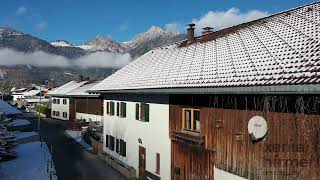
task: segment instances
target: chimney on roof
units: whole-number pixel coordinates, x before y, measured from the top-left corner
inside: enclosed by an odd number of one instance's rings
[[[205,28],[201,28],[203,29],[202,34],[203,35],[205,35],[213,32],[213,28],[211,27],[203,27]]]
[[[187,29],[187,32],[188,42],[194,42],[195,39],[194,34],[195,24],[193,23],[185,25],[190,27]]]

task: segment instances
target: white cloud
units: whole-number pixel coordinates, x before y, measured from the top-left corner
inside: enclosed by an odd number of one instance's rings
[[[206,14],[200,18],[197,19],[193,19],[192,22],[196,24],[197,28],[197,32],[200,32],[202,27],[212,27],[216,30],[218,30],[235,25],[250,21],[267,16],[268,14],[269,13],[257,10],[251,10],[247,12],[242,12],[237,8],[233,7],[226,11],[210,11]]]
[[[17,8],[19,9],[16,10],[16,14],[19,15],[25,14],[27,12],[27,8],[25,6],[21,6]]]
[[[39,30],[44,30],[42,29],[46,28],[48,23],[46,21],[43,21],[39,22],[37,25],[36,23],[36,28]]]
[[[118,68],[122,67],[127,64],[132,60],[130,54],[121,54],[105,52],[99,52],[80,57],[80,58],[71,60],[62,56],[54,55],[46,53],[41,51],[37,51],[32,53],[27,53],[19,52],[9,49],[0,49],[0,65],[10,66],[17,65],[30,65],[42,67],[77,67],[86,68],[90,67],[113,68]]]
[[[213,30],[218,30],[235,25],[250,21],[270,15],[269,14],[269,13],[264,11],[256,10],[252,10],[245,12],[241,12],[239,8],[233,7],[228,10],[224,11],[210,11],[201,17],[200,18],[196,18],[190,21],[196,24],[196,33],[199,34],[201,33],[203,27],[212,27],[215,29]],[[178,32],[184,32],[186,28],[185,29],[184,25],[190,23],[188,22],[183,22],[185,23],[177,22],[172,22],[174,23],[169,23],[164,26],[164,27],[167,31]]]
[[[164,27],[165,31],[172,32],[182,32],[184,29],[183,25],[177,22],[174,22],[166,24],[165,25]]]

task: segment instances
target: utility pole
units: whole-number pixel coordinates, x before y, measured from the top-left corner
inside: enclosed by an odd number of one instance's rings
[[[41,84],[39,89],[40,93],[39,104],[38,117],[38,132],[41,139],[40,130],[40,121],[41,117],[40,119],[40,113],[41,99],[42,94],[41,89]]]

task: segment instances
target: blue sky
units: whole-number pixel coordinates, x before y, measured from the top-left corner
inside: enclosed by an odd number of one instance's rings
[[[182,31],[185,23],[194,21],[204,25],[215,22],[220,23],[219,27],[224,27],[224,23],[233,19],[245,19],[249,16],[262,15],[274,13],[292,8],[312,2],[315,0],[209,0],[125,0],[58,0],[47,1],[39,0],[1,0],[0,11],[0,26],[10,27],[41,38],[49,41],[59,39],[64,39],[76,44],[83,43],[94,38],[98,35],[111,36],[113,40],[121,41],[125,41],[129,40],[137,34],[146,31],[153,25],[178,31]],[[227,20],[221,20],[220,16],[224,16],[228,12],[232,14]],[[229,24],[238,22],[236,21]]]

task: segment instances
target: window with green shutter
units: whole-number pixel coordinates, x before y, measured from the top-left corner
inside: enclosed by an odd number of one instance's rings
[[[120,104],[121,103],[117,102],[117,106],[116,115],[119,116],[120,114]]]
[[[119,139],[116,139],[116,152],[119,153],[120,151],[120,147],[119,143],[120,143]]]
[[[106,112],[109,116],[110,112],[110,102],[107,102],[106,105]]]
[[[149,122],[149,104],[144,104],[144,120],[145,122]]]
[[[145,122],[149,122],[149,104],[143,103],[137,103],[136,106],[136,120],[144,121]]]
[[[140,115],[139,114],[140,110],[140,106],[139,103],[136,103],[136,120],[140,120]]]
[[[126,116],[126,103],[122,102],[120,104],[121,109],[120,107],[120,116],[125,118]]]
[[[110,136],[106,135],[106,146],[108,149],[109,145],[109,137]]]
[[[110,107],[111,113],[109,114],[113,116],[115,112],[114,113],[115,109],[114,106],[115,104],[112,100],[110,103],[111,109]]]

